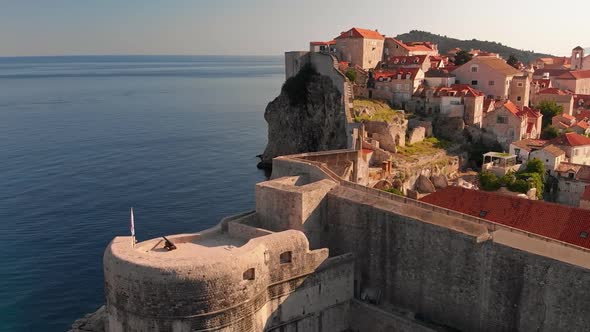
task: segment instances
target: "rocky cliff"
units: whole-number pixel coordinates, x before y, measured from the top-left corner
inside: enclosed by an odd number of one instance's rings
[[[328,77],[320,75],[310,66],[304,68],[295,76],[286,81],[282,88],[280,95],[267,105],[264,117],[268,124],[268,142],[265,150],[261,157],[259,167],[270,168],[273,158],[282,155],[347,148],[346,127],[346,117],[344,113],[343,99],[341,94]]]

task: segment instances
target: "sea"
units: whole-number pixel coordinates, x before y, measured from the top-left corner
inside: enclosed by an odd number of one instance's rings
[[[218,223],[222,217],[254,209],[254,186],[269,175],[256,168],[258,154],[263,152],[267,138],[267,126],[263,116],[266,104],[279,94],[284,77],[284,64],[281,56],[238,57],[228,56],[69,56],[0,58],[0,331],[67,331],[75,319],[95,310],[104,303],[102,260],[104,249],[115,235],[130,235],[130,207],[134,209],[136,238],[140,241],[168,234],[200,231]]]

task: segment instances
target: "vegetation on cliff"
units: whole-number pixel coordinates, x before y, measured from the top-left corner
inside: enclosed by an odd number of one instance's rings
[[[395,37],[405,42],[418,41],[423,41],[432,42],[438,44],[439,51],[441,54],[445,54],[450,50],[457,47],[464,50],[479,49],[484,51],[497,53],[501,56],[506,59],[513,55],[524,63],[529,63],[535,59],[541,57],[546,57],[551,55],[540,53],[530,50],[523,50],[510,47],[497,42],[489,41],[484,41],[475,39],[467,40],[462,40],[432,33],[424,31],[413,30],[408,33],[401,34]]]
[[[291,106],[305,105],[308,101],[308,94],[307,92],[309,84],[312,80],[314,76],[320,76],[315,69],[311,64],[305,64],[301,69],[296,75],[286,80],[281,89],[281,93],[286,93],[289,99]]]
[[[403,113],[399,111],[393,110],[387,102],[373,99],[358,98],[353,100],[353,107],[355,115],[354,119],[355,122],[370,121],[376,121],[391,122],[397,118],[403,118]]]

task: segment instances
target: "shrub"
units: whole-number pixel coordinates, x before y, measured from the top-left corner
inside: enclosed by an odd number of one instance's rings
[[[404,196],[403,193],[403,192],[396,188],[388,188],[390,189],[385,189],[384,191],[400,196]]]
[[[356,72],[352,69],[348,69],[345,74],[348,79],[353,83],[356,82]]]
[[[500,185],[503,186],[508,186],[515,182],[516,178],[513,172],[508,172],[508,173],[498,179]]]
[[[482,171],[479,175],[479,179],[480,187],[484,190],[489,191],[493,191],[498,190],[501,186],[497,176],[494,173],[486,171]]]
[[[549,140],[555,138],[559,136],[559,131],[554,126],[550,125],[549,125],[543,129],[541,133],[541,139]]]
[[[525,173],[538,173],[542,175],[546,174],[545,173],[545,170],[544,165],[542,161],[536,158],[532,159],[527,162]]]
[[[521,179],[517,179],[512,183],[507,186],[510,191],[524,193],[526,194],[529,189],[529,183],[527,180]]]

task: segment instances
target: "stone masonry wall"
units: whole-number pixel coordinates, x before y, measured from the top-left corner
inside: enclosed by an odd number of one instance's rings
[[[383,301],[414,312],[424,320],[466,331],[585,331],[590,324],[590,270],[533,253],[537,249],[560,245],[543,242],[539,245],[535,240],[519,235],[518,242],[532,251],[518,249],[492,240],[482,241],[487,235],[486,227],[459,223],[454,218],[389,201],[354,190],[338,187],[327,194],[327,216],[323,223],[322,243],[334,255],[351,251],[357,258],[356,280],[362,289],[371,288],[382,290]],[[432,220],[426,223],[417,219]]]

